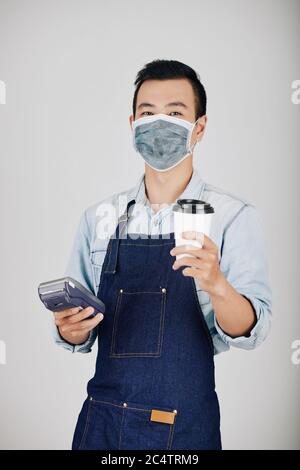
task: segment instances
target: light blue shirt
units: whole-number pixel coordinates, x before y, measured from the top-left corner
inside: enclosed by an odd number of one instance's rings
[[[232,346],[249,350],[257,347],[264,341],[270,330],[272,314],[272,293],[269,283],[268,263],[266,253],[266,242],[261,217],[254,205],[225,190],[207,183],[201,177],[198,169],[194,169],[191,179],[179,198],[187,198],[200,199],[210,203],[213,207],[215,212],[213,216],[209,236],[219,248],[219,265],[228,282],[241,294],[251,302],[256,314],[256,323],[248,336],[232,337],[225,333],[218,324],[209,295],[196,284],[199,301],[213,341],[215,354],[228,350]],[[139,179],[137,185],[126,191],[118,193],[87,208],[82,214],[64,275],[73,277],[96,295],[99,287],[101,271],[110,235],[114,234],[118,217],[124,212],[127,203],[132,199],[136,200],[128,225],[128,232],[145,233],[152,235],[173,232],[173,203],[154,213],[145,194],[144,173]],[[53,330],[56,343],[74,352],[90,352],[97,336],[97,327],[91,331],[86,342],[79,345],[73,345],[63,340],[55,324]]]

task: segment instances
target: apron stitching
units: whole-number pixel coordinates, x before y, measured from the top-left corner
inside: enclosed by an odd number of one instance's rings
[[[129,292],[123,291],[123,294],[137,294],[144,293],[157,294],[161,294],[162,296],[162,292],[161,291],[157,291],[157,290],[155,291],[143,291]]]
[[[90,414],[91,410],[92,400],[89,400],[88,408],[87,413],[85,425],[84,429],[80,442],[78,449],[81,449],[85,442],[86,437],[88,428],[90,421]]]
[[[166,296],[164,292],[161,304],[160,326],[159,335],[158,352],[160,356],[161,354],[162,344],[163,340],[164,328],[165,310]]]
[[[121,447],[121,439],[123,424],[125,414],[125,410],[123,406],[123,408],[122,417],[120,429],[119,440],[119,444],[118,448],[120,451]],[[119,406],[118,404],[117,406]]]
[[[121,302],[121,295],[119,292],[118,296],[117,303],[116,307],[113,328],[112,334],[111,351],[111,355],[113,355],[113,353],[115,346],[115,340],[117,324],[117,315],[119,307],[119,305]]]
[[[112,241],[113,239],[112,238],[110,239],[111,245],[111,249],[109,250],[109,254],[108,261],[106,267],[109,266],[110,266],[111,255],[113,250],[112,249],[112,245],[113,241]],[[108,272],[110,272],[109,270]]]
[[[134,353],[111,353],[109,357],[114,358],[133,357],[159,357],[162,355],[159,353],[138,353],[132,352]]]
[[[167,446],[168,451],[170,449],[171,449],[174,433],[174,429],[176,424],[176,418],[175,421],[173,425],[171,425],[169,435]]]
[[[151,409],[139,408],[126,405],[128,406],[125,408],[133,410],[140,411],[147,413],[151,412],[153,410]]]
[[[127,405],[126,409],[134,410],[138,411],[142,411],[146,413],[148,413],[152,411],[152,409],[158,409],[162,411],[165,411],[171,412],[174,410],[169,407],[171,409],[166,410],[164,409],[162,410],[161,407],[154,405],[153,406],[153,407],[149,409],[147,408],[140,408],[128,405],[128,402]],[[98,400],[93,398],[93,402],[96,403],[100,403],[114,406],[120,408],[122,408],[124,411],[124,405],[122,404],[119,405],[111,402],[102,400]]]
[[[100,403],[110,405],[121,408],[123,409],[124,407],[123,405],[119,405],[108,401],[98,400],[94,399],[92,400],[96,403]]]

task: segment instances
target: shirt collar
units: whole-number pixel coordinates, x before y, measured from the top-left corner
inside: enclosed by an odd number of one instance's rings
[[[201,199],[205,183],[200,174],[199,170],[193,167],[193,172],[191,177],[186,187],[182,193],[181,193],[177,199]],[[136,203],[148,206],[150,206],[148,198],[146,197],[144,180],[145,172],[140,177],[137,183],[132,192],[131,197]],[[174,203],[169,206],[175,205]]]

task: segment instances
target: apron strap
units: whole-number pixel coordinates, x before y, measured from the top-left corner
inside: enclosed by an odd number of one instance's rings
[[[118,257],[119,243],[120,239],[123,238],[124,233],[127,226],[128,221],[130,217],[129,212],[130,207],[135,204],[135,200],[133,199],[127,203],[126,209],[123,214],[119,217],[116,229],[114,233],[110,238],[107,249],[108,253],[108,262],[104,273],[114,274],[116,271]]]

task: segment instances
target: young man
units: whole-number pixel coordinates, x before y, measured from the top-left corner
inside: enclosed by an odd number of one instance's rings
[[[206,94],[198,76],[190,67],[177,61],[157,60],[146,65],[137,75],[132,114],[129,119],[135,148],[145,162],[145,172],[134,187],[89,207],[82,215],[66,272],[94,292],[106,304],[106,312],[89,319],[92,309],[71,309],[54,314],[56,342],[72,351],[89,352],[97,336],[99,341],[95,375],[88,383],[87,394],[79,416],[72,444],[72,449],[221,449],[219,404],[215,390],[214,371],[214,354],[227,350],[231,345],[250,350],[260,345],[269,332],[271,317],[271,291],[268,281],[268,269],[261,221],[255,207],[241,198],[205,182],[193,165],[193,148],[202,139],[206,125]],[[187,245],[175,247],[172,209],[178,198],[204,200],[212,205],[215,211],[209,237],[195,232],[186,232]],[[201,237],[203,242],[202,248],[189,247],[188,240]],[[176,254],[185,255],[176,262]]]

